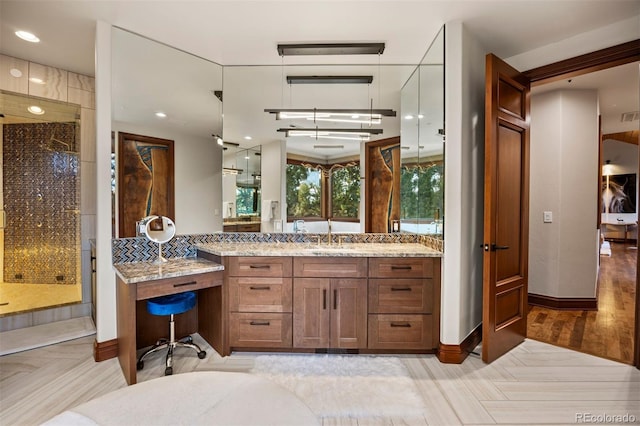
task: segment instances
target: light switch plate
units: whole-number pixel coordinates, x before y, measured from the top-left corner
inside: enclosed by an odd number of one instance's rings
[[[552,212],[550,211],[544,211],[543,214],[543,222],[546,223],[552,223]]]

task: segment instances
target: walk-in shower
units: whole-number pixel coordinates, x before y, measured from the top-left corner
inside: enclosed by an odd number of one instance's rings
[[[0,315],[80,302],[82,298],[81,271],[80,214],[80,112],[78,106],[8,93],[0,92],[0,116],[2,143],[2,169],[0,185],[2,192],[2,207],[0,236],[2,276],[0,287]]]

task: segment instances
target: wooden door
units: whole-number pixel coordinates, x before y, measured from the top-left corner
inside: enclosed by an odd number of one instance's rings
[[[293,346],[297,348],[325,348],[329,347],[330,339],[330,280],[326,278],[295,278],[293,286]]]
[[[529,103],[530,83],[528,78],[495,56],[489,53],[486,58],[485,139],[485,168],[484,223],[482,360],[488,363],[496,359],[523,341],[526,336],[528,281],[529,156]]]
[[[367,347],[367,279],[331,279],[331,347],[333,348],[354,349]]]

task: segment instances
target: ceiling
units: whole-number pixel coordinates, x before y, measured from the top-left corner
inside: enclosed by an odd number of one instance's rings
[[[375,97],[378,108],[393,108],[391,99],[377,91],[376,82],[385,90],[398,92],[414,66],[420,61],[428,46],[445,22],[461,20],[478,41],[498,56],[506,58],[635,16],[640,15],[640,0],[526,1],[522,0],[416,1],[337,1],[306,1],[233,0],[221,1],[60,1],[0,0],[0,53],[89,75],[94,75],[93,37],[96,20],[100,20],[215,63],[227,66],[260,65],[268,73],[282,74],[284,67],[300,66],[308,74],[321,74],[323,70],[316,65],[331,66],[340,65],[343,72],[352,74],[365,70],[374,75],[373,93],[360,94],[361,89],[353,89],[360,104]],[[279,56],[276,49],[278,43],[305,43],[338,42],[384,42],[386,46],[383,55],[315,56]],[[230,138],[247,147],[282,138],[282,134],[273,134],[273,125],[266,127],[263,134],[256,130],[251,141],[243,140],[248,131],[234,126],[227,131],[228,110],[225,108],[225,139]],[[258,88],[236,92],[241,96],[260,99],[262,108],[279,108],[284,102],[281,82],[271,91],[262,91]],[[31,31],[40,37],[42,43],[32,44],[16,38],[13,33],[19,29]],[[637,82],[637,68],[625,77],[618,75],[615,81]],[[145,52],[134,51],[126,53],[145,62]],[[302,88],[288,97],[300,102]],[[268,114],[263,113],[260,122],[275,121]],[[381,79],[376,78],[388,70],[394,70]],[[259,121],[244,119],[245,124]],[[387,132],[382,137],[394,136]]]

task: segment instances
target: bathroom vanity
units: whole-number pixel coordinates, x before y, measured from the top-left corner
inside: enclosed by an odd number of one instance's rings
[[[222,356],[235,351],[273,350],[299,352],[350,351],[364,353],[404,352],[432,353],[436,351],[439,341],[440,313],[440,253],[420,244],[370,244],[260,243],[213,243],[197,245],[198,256],[224,265],[224,297],[228,300],[226,312],[227,331]]]

